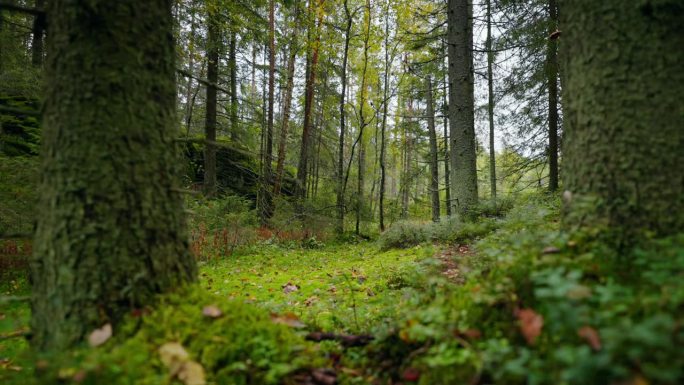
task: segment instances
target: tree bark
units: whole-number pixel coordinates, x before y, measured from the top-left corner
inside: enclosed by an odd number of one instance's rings
[[[273,191],[274,197],[280,195],[284,170],[284,166],[287,146],[286,148],[289,129],[289,124],[292,100],[292,95],[294,87],[294,80],[296,59],[298,47],[298,33],[296,24],[298,20],[298,1],[295,4],[295,25],[292,30],[290,40],[289,55],[287,65],[287,78],[285,94],[283,104],[283,115],[279,141],[277,165]]]
[[[547,51],[546,70],[549,96],[548,94],[548,142],[549,176],[549,182],[548,187],[549,191],[554,192],[558,190],[559,182],[559,176],[558,155],[559,151],[558,140],[558,127],[559,123],[558,104],[558,70],[557,47],[557,39],[549,37],[547,45]],[[549,0],[549,36],[557,30],[558,26],[558,16],[556,0]]]
[[[318,30],[322,21],[323,12],[322,11],[324,0],[315,0],[311,0],[309,7],[309,39],[310,61],[308,75],[306,80],[305,93],[304,119],[299,161],[298,165],[296,182],[296,193],[297,207],[300,214],[303,214],[303,203],[306,193],[306,185],[308,178],[308,165],[310,146],[313,104],[317,65],[319,56],[320,34]]]
[[[32,57],[32,65],[36,67],[41,67],[43,62],[43,38],[46,25],[45,14],[43,13],[39,13],[34,17],[32,29],[32,45],[31,49]],[[42,10],[45,4],[45,0],[35,0],[35,8]]]
[[[564,182],[569,193],[564,194],[568,206],[564,220],[567,225],[602,225],[619,236],[620,241],[629,241],[642,232],[649,232],[658,236],[678,233],[684,230],[684,174],[682,167],[684,160],[682,123],[684,119],[684,72],[681,65],[684,60],[684,9],[679,1],[665,1],[636,4],[615,0],[597,2],[586,0],[566,0],[559,11],[562,30],[563,97],[565,130],[564,151]]]
[[[449,117],[451,146],[450,150],[452,195],[452,211],[465,212],[478,202],[478,194],[474,122],[474,83],[472,41],[472,4],[467,0],[448,0],[448,28],[447,37],[448,41],[449,75]]]
[[[107,323],[116,324],[128,311],[148,305],[155,294],[171,290],[196,279],[196,264],[189,250],[182,199],[177,190],[177,160],[173,144],[177,129],[175,97],[175,49],[171,31],[173,27],[170,3],[162,0],[78,1],[52,0],[46,5],[51,28],[47,38],[46,87],[44,109],[43,164],[38,217],[32,262],[32,343],[38,350],[59,350],[77,344],[89,333]]]
[[[268,98],[267,125],[263,172],[264,172],[262,187],[263,205],[259,211],[261,226],[267,226],[273,214],[272,177],[273,143],[274,117],[274,101],[275,79],[275,5],[274,0],[269,0],[269,32],[268,36],[269,42],[269,67],[268,90]]]
[[[237,62],[236,58],[237,32],[232,31],[230,35],[229,48],[229,53],[228,62],[230,73],[230,136],[233,141],[238,140],[239,136],[238,107],[237,85],[238,81],[237,76]]]
[[[447,81],[447,70],[445,64],[443,74],[443,82],[444,86],[443,99],[444,110],[443,111],[444,119],[443,117],[444,155],[444,171],[445,193],[445,203],[446,215],[450,217],[452,215],[450,172],[449,163],[450,165],[449,150],[450,149],[449,142],[449,123],[448,119],[449,113],[448,103],[447,99],[449,94],[449,84]],[[444,66],[444,61],[441,62]]]
[[[340,111],[340,129],[338,149],[338,156],[337,175],[338,179],[337,194],[337,233],[341,235],[344,231],[345,197],[344,196],[344,149],[346,130],[345,98],[347,89],[347,69],[349,48],[351,37],[351,29],[353,25],[353,20],[348,5],[348,0],[343,2],[346,19],[345,38],[341,74],[341,90],[339,107]]]
[[[217,18],[218,16],[214,10],[209,9],[207,16],[207,79],[209,83],[206,86],[206,104],[205,127],[205,135],[206,139],[204,155],[204,192],[206,196],[211,197],[215,195],[217,190],[216,148],[212,143],[216,141],[217,113],[217,91],[219,58],[220,32]]]
[[[431,177],[430,182],[430,188],[432,215],[433,222],[440,222],[440,209],[439,186],[438,155],[437,140],[434,114],[435,116],[433,100],[432,79],[428,76],[426,81],[427,85],[427,118],[429,139],[430,151],[430,165],[429,163]]]
[[[491,17],[491,0],[487,0],[487,36],[486,40],[487,62],[488,94],[488,110],[489,132],[489,155],[490,177],[490,192],[492,201],[496,201],[497,191],[496,165],[495,142],[495,134],[494,115],[495,99],[493,87],[493,71],[494,53],[492,47],[492,39],[491,28],[492,24]]]

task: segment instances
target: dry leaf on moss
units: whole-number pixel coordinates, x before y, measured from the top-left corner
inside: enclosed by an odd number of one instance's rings
[[[108,323],[101,327],[102,328],[97,329],[90,333],[88,337],[88,342],[90,346],[95,347],[99,346],[105,343],[112,335],[112,326]]]

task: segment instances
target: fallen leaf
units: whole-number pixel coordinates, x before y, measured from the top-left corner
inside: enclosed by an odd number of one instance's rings
[[[283,290],[284,293],[287,294],[298,291],[299,289],[299,287],[289,282],[288,283],[282,286]]]
[[[522,309],[516,311],[516,317],[519,319],[520,323],[519,325],[522,333],[526,340],[529,345],[533,345],[540,334],[543,327],[544,322],[543,317],[531,309]]]
[[[561,251],[559,248],[552,246],[548,246],[543,249],[542,253],[546,255],[549,254],[556,254],[560,252]]]
[[[589,326],[584,326],[578,330],[578,336],[584,339],[593,349],[597,351],[601,350],[602,345],[601,342],[600,337],[597,331],[593,328]]]
[[[311,296],[304,301],[304,305],[308,307],[312,305],[319,300],[317,296]]]
[[[222,312],[216,305],[207,305],[209,306],[205,306],[202,310],[202,314],[206,317],[213,318],[217,318],[221,317],[223,313]]]
[[[99,346],[105,343],[109,339],[111,338],[112,334],[112,326],[108,323],[101,327],[102,328],[97,329],[90,333],[88,337],[88,342],[90,346],[95,347]]]
[[[272,322],[289,326],[295,328],[303,328],[307,326],[294,314],[289,312],[282,315],[279,315],[275,313],[271,313],[271,318]]]
[[[170,342],[162,345],[158,350],[159,355],[162,362],[170,371],[173,376],[177,374],[181,367],[183,363],[189,360],[189,355],[182,345],[176,342]]]
[[[316,369],[311,373],[312,377],[316,384],[325,385],[333,385],[337,383],[337,378],[336,374],[333,370],[329,369]]]
[[[182,366],[178,372],[177,377],[186,385],[202,385],[206,384],[205,373],[202,365],[194,361],[186,361]]]

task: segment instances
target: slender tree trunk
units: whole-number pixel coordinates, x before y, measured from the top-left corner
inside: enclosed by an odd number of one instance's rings
[[[298,33],[296,24],[298,19],[298,1],[295,5],[296,9],[295,14],[295,25],[292,30],[290,40],[289,55],[287,65],[287,80],[284,101],[282,122],[278,150],[278,155],[276,173],[273,192],[276,197],[280,194],[282,183],[286,153],[289,128],[290,115],[292,100],[292,96],[294,85],[295,66],[298,47]]]
[[[311,0],[309,7],[309,15],[310,23],[309,27],[310,57],[310,62],[308,74],[306,81],[305,94],[304,119],[299,162],[297,171],[296,198],[298,201],[297,207],[301,215],[303,211],[303,202],[305,198],[306,190],[306,185],[308,178],[308,162],[310,154],[311,124],[317,65],[319,56],[320,34],[318,30],[322,21],[323,12],[322,11],[324,0],[318,0],[318,4]]]
[[[347,90],[347,69],[349,48],[351,37],[351,30],[353,22],[348,5],[348,0],[343,2],[346,19],[345,38],[341,74],[341,90],[339,107],[340,111],[340,132],[339,137],[337,175],[338,179],[337,194],[337,233],[341,235],[344,231],[345,200],[344,193],[344,149],[346,130],[345,122],[346,118],[345,105],[345,98]]]
[[[389,55],[389,8],[390,4],[388,0],[386,4],[384,25],[385,29],[384,44],[384,54],[385,58],[384,69],[383,96],[382,117],[380,142],[380,169],[381,173],[380,180],[379,203],[379,223],[380,231],[385,231],[384,201],[386,190],[386,135],[389,99],[388,95],[389,89],[390,71],[391,65]]]
[[[558,140],[558,126],[559,122],[558,109],[558,70],[557,47],[557,40],[549,38],[547,45],[547,53],[546,70],[549,96],[548,101],[549,104],[548,109],[548,129],[549,145],[548,149],[549,165],[549,183],[548,187],[549,191],[553,192],[557,191],[559,183],[558,156],[559,151]],[[558,16],[556,0],[549,0],[549,35],[556,31],[558,24]]]
[[[274,0],[269,0],[269,32],[268,36],[269,42],[269,51],[268,104],[265,148],[263,174],[264,183],[261,184],[263,201],[263,205],[259,211],[261,226],[267,226],[273,214],[272,177],[273,143],[274,119],[274,102],[275,80],[275,66],[276,62],[275,51],[275,5]]]
[[[356,217],[355,232],[358,236],[360,233],[360,225],[362,208],[365,204],[364,197],[365,169],[366,145],[364,135],[365,128],[368,124],[365,113],[368,96],[367,71],[368,69],[368,56],[370,36],[370,30],[372,21],[370,0],[366,1],[364,17],[366,30],[364,40],[364,62],[361,77],[361,82],[359,106],[360,131],[359,136],[359,150],[358,169]]]
[[[449,145],[449,120],[448,122],[449,111],[447,99],[449,91],[449,84],[446,77],[446,65],[444,69],[443,82],[444,87],[443,98],[443,103],[444,107],[443,116],[444,156],[444,162],[445,196],[445,207],[447,216],[451,216],[452,214],[450,172],[449,166],[450,162],[449,153],[450,146]]]
[[[496,201],[497,191],[495,144],[494,108],[495,100],[493,86],[493,71],[494,53],[492,48],[491,19],[491,0],[487,0],[487,36],[486,40],[488,87],[488,109],[489,131],[489,155],[490,177],[490,187],[491,197],[493,201]]]
[[[433,222],[439,222],[440,218],[439,176],[438,168],[438,150],[435,123],[432,84],[432,79],[428,76],[426,83],[427,83],[427,116],[430,152],[430,165],[429,163],[431,177],[430,184],[430,191],[432,202],[432,218]]]
[[[474,83],[472,41],[472,4],[467,0],[448,0],[448,44],[450,96],[449,101],[449,114],[451,146],[450,150],[452,194],[452,210],[464,212],[477,203],[478,199],[476,156],[474,125]]]
[[[186,97],[185,116],[186,132],[189,137],[194,102],[193,91],[193,78],[188,75],[187,79],[185,99]],[[190,33],[188,38],[190,50],[189,54],[188,71],[193,74],[195,65],[194,58],[194,52],[195,32],[196,28],[195,21],[195,1],[193,0],[190,4],[190,12],[191,16],[190,27]]]
[[[32,29],[32,65],[36,67],[41,67],[43,62],[43,38],[46,25],[45,14],[42,13],[34,17]],[[45,4],[45,0],[35,0],[35,9],[43,9]]]
[[[230,89],[231,93],[230,98],[230,138],[235,141],[239,138],[238,106],[237,82],[238,84],[237,73],[236,49],[237,41],[237,32],[232,31],[230,35],[228,64],[230,72]]]
[[[216,141],[217,113],[217,92],[216,85],[218,81],[219,52],[220,42],[220,32],[217,17],[215,11],[209,10],[207,17],[207,79],[209,83],[206,87],[205,137],[207,141],[205,144],[204,161],[204,191],[206,196],[211,197],[215,195],[217,190],[216,149],[215,145],[212,143]]]
[[[684,72],[681,67],[684,60],[684,10],[678,0],[626,5],[624,1],[612,0],[597,2],[586,0],[566,0],[561,3],[562,49],[564,124],[565,128],[564,151],[564,183],[569,193],[563,193],[568,206],[564,220],[567,225],[598,225],[611,231],[611,239],[629,243],[644,231],[659,236],[684,232],[684,175],[682,168],[684,160],[682,123],[684,119]],[[595,18],[599,14],[607,17]]]
[[[169,2],[158,0],[141,1],[133,0],[76,2],[63,0],[52,0],[46,3],[50,29],[47,39],[46,87],[44,109],[43,164],[39,206],[32,267],[32,344],[39,350],[60,350],[77,344],[90,332],[108,323],[117,324],[130,310],[147,306],[155,294],[171,290],[196,279],[196,264],[189,250],[182,199],[177,190],[177,159],[173,146],[177,124],[175,116],[175,49],[172,37],[173,22]],[[131,74],[136,74],[136,81],[130,81]]]

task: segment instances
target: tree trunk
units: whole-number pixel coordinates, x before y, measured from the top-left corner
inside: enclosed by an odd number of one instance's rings
[[[495,146],[495,141],[494,137],[495,133],[494,118],[494,110],[495,100],[493,86],[493,71],[494,53],[492,47],[492,41],[491,28],[492,24],[491,19],[491,0],[487,0],[487,36],[486,40],[487,62],[488,94],[488,109],[489,131],[489,155],[490,177],[490,191],[492,201],[496,201],[497,189]]]
[[[268,225],[269,221],[273,214],[272,175],[274,114],[275,67],[275,7],[274,0],[269,0],[269,32],[268,36],[269,42],[269,67],[268,90],[268,102],[266,138],[264,160],[263,177],[264,181],[261,185],[262,188],[263,204],[259,212],[261,225],[264,226]]]
[[[32,345],[41,350],[58,350],[77,344],[89,333],[107,323],[115,324],[132,309],[147,306],[155,294],[171,290],[196,279],[196,264],[189,251],[185,218],[176,178],[178,161],[173,145],[177,132],[175,97],[175,49],[171,31],[173,26],[169,2],[160,0],[80,1],[51,0],[46,5],[51,28],[47,40],[46,88],[44,109],[43,164],[38,217],[32,263]]]
[[[435,116],[432,89],[432,79],[428,75],[427,82],[427,118],[429,139],[430,151],[430,165],[429,163],[431,177],[430,184],[430,190],[432,202],[432,218],[433,222],[439,222],[440,218],[439,180],[438,163],[438,153],[436,131],[434,114]]]
[[[389,90],[390,70],[391,66],[389,54],[389,10],[390,2],[386,3],[384,26],[385,28],[384,43],[384,54],[385,58],[384,69],[383,94],[382,120],[381,127],[380,160],[380,168],[381,172],[379,194],[379,223],[380,231],[385,231],[384,212],[384,200],[386,192],[386,135],[389,99],[388,94]]]
[[[368,70],[370,30],[372,21],[371,18],[371,9],[370,0],[366,1],[364,17],[366,30],[364,39],[363,62],[363,68],[361,76],[361,82],[359,106],[359,118],[360,122],[359,143],[359,147],[357,193],[356,218],[355,231],[356,235],[360,235],[360,225],[362,208],[365,204],[364,197],[366,145],[364,135],[365,129],[368,124],[365,113],[368,96],[367,69]]]
[[[313,108],[314,90],[315,85],[317,64],[319,56],[320,36],[318,29],[322,21],[323,12],[322,11],[324,0],[318,0],[316,5],[315,0],[311,0],[309,7],[309,28],[310,62],[306,81],[305,94],[304,119],[299,161],[298,165],[296,183],[296,192],[295,197],[298,202],[297,207],[300,214],[303,212],[303,202],[305,198],[306,190],[306,185],[308,178],[308,162],[310,153],[311,125]]]
[[[205,144],[204,159],[204,192],[206,196],[211,197],[215,195],[217,190],[216,149],[215,145],[212,143],[216,141],[217,111],[217,92],[219,57],[220,36],[218,16],[214,10],[209,10],[207,17],[207,68],[206,103],[205,128],[205,137],[207,141]]]
[[[448,31],[447,35],[448,43],[449,71],[449,114],[451,146],[450,150],[452,195],[452,211],[464,212],[477,203],[478,199],[476,156],[474,124],[474,85],[472,42],[472,4],[467,0],[448,0]]]
[[[230,89],[231,93],[230,98],[230,136],[233,141],[238,140],[239,136],[238,107],[237,82],[238,84],[237,73],[236,48],[237,42],[237,32],[233,31],[230,35],[228,64],[230,72]]]
[[[565,133],[564,148],[564,181],[570,193],[564,194],[568,205],[564,219],[567,225],[579,224],[602,225],[622,236],[619,241],[627,241],[644,230],[660,236],[684,231],[684,173],[682,167],[684,160],[682,123],[684,119],[684,72],[681,67],[684,60],[684,9],[679,1],[666,1],[636,4],[615,0],[597,2],[586,0],[565,0],[559,12],[562,26],[563,90]],[[605,16],[600,18],[592,17],[598,14]]]
[[[345,198],[344,195],[344,149],[346,130],[345,122],[346,118],[345,107],[345,99],[347,88],[347,72],[348,56],[351,37],[351,29],[353,24],[353,20],[348,7],[348,0],[343,2],[346,19],[345,38],[341,74],[341,90],[339,107],[340,111],[340,129],[338,149],[338,156],[337,175],[338,179],[337,194],[337,233],[341,235],[344,231]]]
[[[444,65],[443,78],[444,91],[443,92],[443,106],[444,104],[443,117],[444,155],[444,162],[445,200],[445,207],[447,217],[452,215],[450,172],[449,166],[450,162],[449,153],[450,146],[449,145],[449,124],[448,117],[449,115],[448,110],[449,110],[447,101],[449,90],[449,84],[447,81],[447,69],[443,60],[442,63]],[[444,51],[446,51],[446,47],[444,47]]]
[[[295,25],[292,30],[290,40],[289,55],[287,65],[287,78],[285,94],[283,104],[283,115],[279,141],[276,173],[273,191],[276,198],[281,192],[282,181],[284,172],[284,166],[286,154],[288,133],[294,83],[295,68],[298,45],[297,19],[298,9],[295,12]],[[296,3],[294,7],[299,7]]]
[[[548,149],[549,165],[549,183],[548,187],[549,191],[553,192],[557,191],[559,183],[558,152],[559,154],[558,137],[558,126],[559,122],[558,107],[558,70],[557,47],[557,39],[548,38],[546,68],[549,95],[548,100],[549,105],[548,108],[548,129],[549,145]],[[558,16],[556,0],[549,0],[549,36],[557,30],[558,24]]]
[[[43,38],[46,25],[45,14],[41,13],[34,17],[32,29],[32,46],[31,50],[32,54],[32,65],[36,67],[41,67],[43,62]],[[45,4],[45,0],[35,0],[35,9],[43,9]]]

